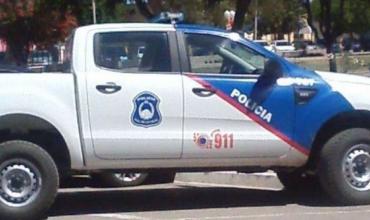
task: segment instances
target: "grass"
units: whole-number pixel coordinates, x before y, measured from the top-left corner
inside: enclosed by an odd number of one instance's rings
[[[370,54],[358,53],[360,54],[338,55],[336,56],[337,68],[337,72],[358,74],[365,73],[370,73]],[[327,57],[307,57],[303,58],[293,58],[289,60],[301,66],[314,70],[329,71],[329,61]]]

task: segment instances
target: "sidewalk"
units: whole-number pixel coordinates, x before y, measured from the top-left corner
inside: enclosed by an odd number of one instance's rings
[[[203,185],[209,185],[230,187],[251,188],[258,188],[278,190],[282,189],[283,187],[279,180],[274,172],[256,173],[249,174],[233,172],[207,172],[205,173],[178,173],[176,176],[175,183],[180,185],[183,184],[190,185],[188,184]]]

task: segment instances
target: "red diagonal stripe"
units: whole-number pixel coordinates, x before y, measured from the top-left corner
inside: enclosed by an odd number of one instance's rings
[[[252,120],[281,139],[282,140],[298,151],[302,153],[307,156],[309,155],[309,151],[298,143],[291,139],[287,136],[276,129],[269,124],[264,121],[246,108],[241,105],[235,100],[231,98],[231,97],[224,93],[222,91],[215,88],[210,84],[199,77],[195,75],[190,74],[186,74],[186,76],[187,76],[195,81],[204,87],[211,88],[215,90],[216,90],[216,95],[237,109]]]

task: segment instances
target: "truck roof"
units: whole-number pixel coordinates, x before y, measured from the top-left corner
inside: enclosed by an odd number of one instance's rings
[[[206,25],[202,25],[188,24],[176,24],[175,27],[177,29],[187,30],[191,30],[196,31],[196,30],[203,31],[209,31],[218,32],[227,33],[231,33],[231,32],[224,29],[219,28]]]
[[[105,29],[110,30],[126,28],[131,29],[146,29],[153,30],[153,29],[173,31],[175,30],[174,25],[170,24],[147,23],[105,23],[103,24],[96,24],[84,26],[77,28],[77,30],[84,31],[90,31],[99,29],[100,30]]]
[[[164,30],[171,30],[173,31],[177,29],[186,31],[187,30],[197,31],[204,32],[210,31],[211,32],[217,32],[226,33],[230,32],[220,28],[205,25],[183,24],[172,24],[152,23],[107,23],[103,24],[98,24],[83,26],[76,29],[81,30],[87,31],[99,29],[111,29],[109,30],[116,29],[127,28],[131,29],[135,29]]]

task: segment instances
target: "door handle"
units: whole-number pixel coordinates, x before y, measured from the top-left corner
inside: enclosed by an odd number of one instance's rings
[[[122,87],[112,82],[109,82],[103,85],[97,85],[96,88],[98,91],[104,94],[112,94],[121,90]]]
[[[192,91],[194,94],[200,97],[208,97],[214,95],[216,92],[216,90],[212,88],[193,88]]]

